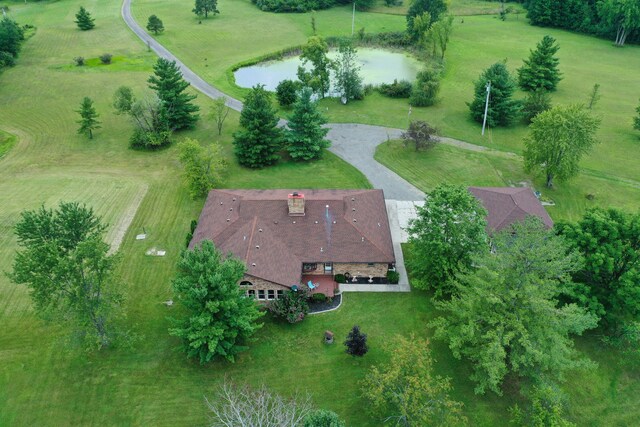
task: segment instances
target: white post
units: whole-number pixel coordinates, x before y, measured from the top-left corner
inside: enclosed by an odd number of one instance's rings
[[[352,22],[352,36],[354,35],[355,21],[355,0],[353,4]]]
[[[484,115],[482,130],[482,136],[483,134],[484,136],[487,117],[489,98],[491,86],[491,82],[489,80],[486,87],[487,96],[486,94],[486,99]]]

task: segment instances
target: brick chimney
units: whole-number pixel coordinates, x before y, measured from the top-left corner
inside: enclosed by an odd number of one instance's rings
[[[292,192],[294,193],[288,195],[288,206],[289,216],[305,216],[305,201],[304,194],[296,192]]]

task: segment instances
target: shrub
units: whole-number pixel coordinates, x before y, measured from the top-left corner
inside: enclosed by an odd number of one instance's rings
[[[550,109],[551,105],[550,97],[545,90],[537,90],[530,93],[525,99],[522,105],[522,112],[524,120],[529,124],[539,114]]]
[[[324,302],[327,300],[327,296],[323,293],[316,293],[311,296],[312,301],[317,302]]]
[[[266,308],[275,316],[285,319],[290,323],[296,323],[302,321],[308,312],[309,308],[308,301],[308,289],[301,287],[296,291],[292,290],[285,292],[281,299],[271,301]]]
[[[394,79],[394,82],[390,84],[386,84],[384,83],[379,86],[378,90],[382,95],[393,98],[408,98],[411,96],[412,88],[412,84],[405,80],[398,81],[397,79]]]
[[[198,223],[198,221],[194,219],[194,220],[191,221],[190,226],[190,231],[187,233],[186,238],[185,247],[189,248],[188,247],[193,237],[193,233],[194,233]]]
[[[440,86],[440,73],[437,71],[432,69],[428,69],[418,73],[417,77],[412,89],[409,103],[413,106],[421,107],[434,105],[437,101],[437,97]]]
[[[334,277],[335,281],[338,283],[346,283],[346,278],[344,274],[336,274]]]
[[[278,102],[281,107],[288,108],[292,106],[296,102],[297,98],[297,92],[300,88],[300,83],[292,80],[283,80],[277,85],[276,90],[276,97]]]
[[[398,284],[399,282],[400,276],[398,272],[390,270],[390,271],[387,272],[387,278],[390,284]]]
[[[84,66],[85,64],[85,58],[81,56],[80,56],[73,58],[74,61],[76,66]]]
[[[376,86],[372,84],[367,84],[363,85],[363,95],[366,96],[371,94],[376,88]]]
[[[99,60],[104,64],[110,64],[112,60],[112,54],[106,53],[101,55],[100,54]]]
[[[161,148],[170,144],[171,142],[171,131],[167,129],[155,131],[147,131],[141,128],[136,128],[130,138],[130,147],[136,149],[148,149],[152,150]]]
[[[10,67],[15,65],[15,57],[10,54],[10,53],[2,51],[0,51],[0,68],[5,67]]]

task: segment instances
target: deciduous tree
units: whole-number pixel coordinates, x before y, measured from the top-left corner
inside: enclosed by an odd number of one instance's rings
[[[179,159],[183,166],[184,176],[189,188],[190,196],[195,199],[206,196],[210,190],[220,183],[222,175],[226,166],[226,163],[221,155],[219,144],[213,143],[203,146],[196,140],[186,138],[178,144]]]
[[[499,62],[494,64],[482,73],[479,79],[475,84],[475,96],[473,101],[469,105],[472,118],[479,123],[483,122],[485,109],[485,105],[487,93],[486,88],[488,82],[491,82],[489,102],[487,113],[487,124],[492,127],[499,126],[507,126],[513,122],[519,111],[519,106],[518,102],[512,99],[516,86],[514,79],[511,76],[503,62]]]
[[[195,0],[195,6],[192,12],[199,16],[204,15],[206,20],[208,18],[208,14],[211,13],[215,14],[219,14],[219,10],[217,8],[217,0]]]
[[[412,256],[406,260],[414,278],[413,285],[421,289],[434,289],[438,295],[451,293],[451,288],[449,282],[456,273],[468,269],[472,264],[473,255],[488,250],[488,239],[485,231],[486,225],[486,212],[480,203],[465,187],[443,184],[428,193],[423,207],[417,207],[417,217],[410,222],[407,230],[410,236],[409,241],[412,247]]]
[[[433,47],[433,54],[435,57],[436,51],[436,46],[440,51],[440,60],[444,60],[445,53],[453,30],[453,16],[443,17],[432,25],[427,34],[427,38],[431,40]]]
[[[571,105],[569,106],[557,106],[539,114],[533,119],[529,129],[529,134],[524,140],[525,149],[524,154],[525,169],[529,172],[542,172],[546,177],[546,187],[551,188],[555,178],[562,181],[570,179],[578,173],[580,159],[585,154],[598,142],[595,137],[600,121],[581,105]]]
[[[431,22],[435,22],[440,19],[441,15],[445,14],[448,8],[447,0],[413,0],[408,10],[406,20],[407,18],[407,30],[414,40],[418,40],[419,34],[416,34],[414,30],[414,18],[426,12],[428,12],[431,18]]]
[[[181,319],[171,319],[174,326],[169,330],[170,334],[182,338],[187,356],[197,358],[203,364],[218,356],[232,362],[238,353],[247,349],[246,343],[253,333],[263,325],[256,322],[262,315],[253,299],[247,298],[238,284],[244,275],[246,268],[241,260],[231,257],[223,257],[210,240],[205,240],[191,250],[183,251],[178,266],[178,271],[172,285],[177,299],[186,310],[186,316]]]
[[[415,151],[419,151],[421,149],[428,149],[434,147],[439,140],[437,137],[437,130],[426,122],[422,121],[411,121],[408,130],[402,133],[401,136],[405,147],[411,145],[415,147]]]
[[[570,275],[579,268],[579,253],[570,251],[563,238],[546,229],[537,218],[530,217],[523,222],[517,222],[494,236],[493,243],[495,253],[487,253],[475,259],[473,270],[459,275],[455,281],[455,293],[451,300],[436,302],[436,307],[444,314],[430,324],[436,328],[435,337],[446,341],[456,358],[465,358],[473,364],[472,380],[476,383],[475,393],[483,394],[488,389],[501,395],[501,384],[507,374],[528,379],[537,379],[543,375],[552,379],[562,378],[562,374],[568,370],[591,365],[580,357],[574,349],[570,334],[579,334],[596,326],[597,317],[575,304],[560,304],[559,296],[571,281]]]
[[[269,94],[262,85],[256,85],[245,99],[240,118],[241,129],[234,133],[233,137],[234,151],[239,163],[244,166],[252,168],[259,168],[276,163],[280,157],[278,153],[282,145],[282,130],[277,127],[278,119]]]
[[[170,61],[163,58],[159,58],[154,66],[154,74],[148,78],[149,87],[155,91],[164,109],[166,110],[169,127],[173,130],[180,130],[194,127],[199,117],[197,113],[199,111],[199,107],[191,102],[197,97],[184,91],[191,85],[184,80],[178,66],[175,61]]]
[[[368,352],[367,339],[367,335],[361,332],[359,326],[355,325],[349,333],[344,343],[347,353],[353,356],[364,356]]]
[[[122,299],[117,290],[118,283],[114,273],[117,257],[108,254],[109,246],[102,241],[106,227],[90,208],[80,204],[61,202],[56,210],[41,208],[31,211],[23,211],[15,229],[19,247],[10,276],[14,283],[27,285],[37,314],[46,319],[56,321],[64,325],[72,325],[83,343],[92,348],[102,348],[110,345],[119,335],[114,321],[118,313],[118,306]]]
[[[555,56],[559,49],[555,39],[547,34],[537,45],[536,50],[531,50],[529,58],[524,60],[524,65],[518,69],[518,82],[520,87],[526,91],[534,91],[538,90],[553,91],[556,89],[558,83],[561,79],[561,74],[558,69],[559,59]]]
[[[168,113],[162,103],[157,98],[149,100],[139,100],[132,103],[129,112],[130,116],[134,122],[135,128],[130,140],[130,147],[137,149],[148,149],[152,150],[164,147],[170,144],[172,132],[169,123]]]
[[[95,26],[94,20],[89,13],[82,5],[79,10],[75,16],[77,21],[74,21],[77,25],[79,29],[84,31],[93,29]]]
[[[164,26],[162,20],[159,18],[154,14],[154,15],[149,16],[147,25],[146,27],[148,31],[151,31],[156,35],[164,31]]]
[[[287,150],[292,159],[308,161],[322,158],[323,150],[329,147],[330,142],[325,138],[329,130],[322,126],[327,123],[326,119],[317,108],[317,104],[311,99],[312,93],[310,88],[304,88],[300,91],[298,99],[295,104],[293,114],[289,117],[288,130],[285,137],[287,144]]]
[[[346,427],[345,422],[339,418],[337,414],[331,411],[319,409],[311,412],[305,417],[303,427]]]
[[[276,90],[276,97],[279,105],[285,108],[289,108],[296,102],[297,98],[297,93],[300,88],[300,82],[295,81],[286,79],[288,80],[283,80],[277,85]]]
[[[333,64],[333,68],[335,73],[335,86],[345,103],[355,99],[362,99],[364,96],[362,84],[362,78],[359,73],[361,68],[357,63],[357,51],[350,40],[344,38],[340,43],[338,50],[338,57]]]
[[[226,106],[226,98],[221,97],[214,100],[214,105],[211,111],[210,116],[215,120],[219,137],[222,131],[224,122],[226,119],[230,111],[230,107]]]
[[[598,11],[604,23],[615,30],[615,45],[621,47],[625,44],[627,37],[632,33],[640,28],[640,3],[636,0],[602,0],[597,3]]]
[[[116,114],[130,114],[133,105],[136,101],[135,96],[131,87],[125,86],[120,86],[114,94],[113,100],[112,104],[115,110]]]
[[[428,68],[418,73],[416,77],[416,80],[412,88],[409,102],[411,106],[422,107],[434,105],[438,100],[438,95],[440,87],[440,74],[437,70]]]
[[[302,49],[302,53],[300,56],[303,65],[298,67],[297,74],[298,78],[304,85],[312,88],[322,99],[329,92],[330,86],[330,73],[332,66],[332,61],[327,57],[328,50],[328,46],[324,39],[318,36],[313,36],[308,39],[307,43]],[[312,70],[308,71],[304,68],[309,62],[313,66]]]
[[[412,336],[408,339],[399,337],[394,345],[389,363],[372,367],[362,384],[362,393],[370,404],[371,411],[385,423],[390,422],[397,426],[457,426],[466,424],[466,418],[462,413],[463,404],[452,400],[449,394],[452,390],[450,379],[435,374],[434,363],[428,341]]]
[[[97,119],[99,116],[94,106],[93,105],[93,101],[88,97],[84,97],[79,110],[75,111],[80,114],[81,119],[76,122],[81,125],[80,126],[77,131],[78,134],[86,134],[89,136],[89,140],[93,138],[93,130],[101,128],[100,123]]]
[[[0,20],[0,54],[4,53],[6,56],[11,57],[2,61],[6,67],[12,65],[14,59],[18,56],[22,41],[24,40],[24,32],[21,26],[7,17],[5,17]],[[0,67],[2,67],[1,63]]]

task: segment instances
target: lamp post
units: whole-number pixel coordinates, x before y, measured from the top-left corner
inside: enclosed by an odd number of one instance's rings
[[[491,86],[491,82],[489,81],[488,80],[486,87],[486,93],[487,91],[486,99],[484,115],[483,121],[482,132],[482,136],[483,134],[484,136],[487,117],[489,98]]]

